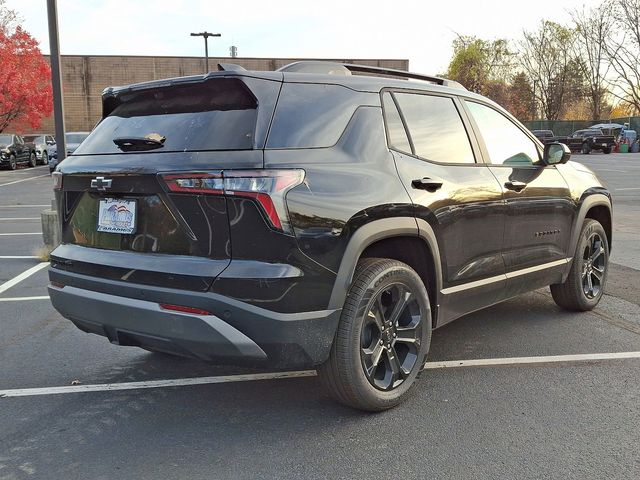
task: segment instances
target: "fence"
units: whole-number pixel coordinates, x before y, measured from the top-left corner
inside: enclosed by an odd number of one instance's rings
[[[523,122],[526,127],[532,130],[549,130],[553,131],[554,135],[561,136],[565,136],[569,135],[577,130],[584,129],[596,124],[603,123],[615,123],[623,125],[629,123],[629,129],[637,131],[640,135],[640,117],[636,116],[634,117],[627,117],[599,120],[584,120],[559,120],[553,121],[541,120],[529,121]]]

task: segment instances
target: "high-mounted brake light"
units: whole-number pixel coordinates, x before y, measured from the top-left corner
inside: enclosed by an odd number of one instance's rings
[[[223,195],[252,198],[259,204],[268,221],[273,228],[288,234],[294,234],[289,221],[285,200],[286,193],[304,181],[304,171],[299,169],[285,170],[270,170],[229,170],[213,173],[199,172],[162,175],[162,177],[170,191],[180,193]]]
[[[62,173],[58,172],[53,172],[52,175],[53,184],[53,188],[54,190],[58,190],[62,188],[63,178]]]

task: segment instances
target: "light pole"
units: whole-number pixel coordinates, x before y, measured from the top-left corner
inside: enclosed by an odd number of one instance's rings
[[[65,125],[64,122],[64,107],[62,93],[61,68],[59,45],[57,9],[56,0],[47,0],[48,21],[50,49],[50,60],[52,80],[54,107],[55,137],[56,136],[58,164],[66,157]]]
[[[205,31],[204,32],[194,33],[190,33],[190,36],[195,36],[193,37],[199,36],[204,37],[205,47],[205,73],[209,73],[208,58],[208,38],[211,37],[221,37],[221,34],[217,33],[212,33]]]

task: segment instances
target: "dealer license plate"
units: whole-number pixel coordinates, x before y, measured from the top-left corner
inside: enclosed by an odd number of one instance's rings
[[[102,232],[124,234],[131,234],[135,232],[136,224],[136,200],[121,200],[108,198],[99,200],[98,224],[97,231]]]

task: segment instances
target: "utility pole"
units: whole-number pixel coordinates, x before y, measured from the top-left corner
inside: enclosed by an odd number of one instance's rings
[[[65,126],[64,121],[64,107],[62,93],[61,66],[60,56],[56,0],[47,0],[48,24],[50,48],[50,63],[51,67],[54,107],[55,134],[56,138],[58,163],[60,163],[66,156]]]
[[[199,36],[204,37],[205,49],[205,73],[209,73],[208,54],[208,38],[211,37],[221,37],[221,33],[212,33],[205,31],[204,32],[194,33],[189,33],[191,34],[189,35],[194,37]]]

